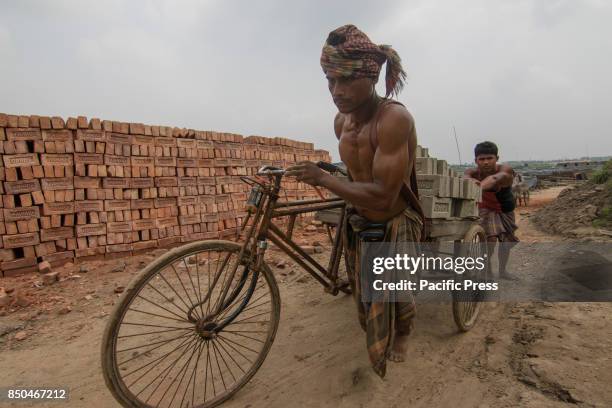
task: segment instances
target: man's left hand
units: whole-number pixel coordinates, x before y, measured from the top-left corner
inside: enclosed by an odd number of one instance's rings
[[[291,166],[286,169],[285,176],[289,176],[296,177],[297,181],[303,182],[313,186],[321,185],[321,181],[327,174],[314,163],[309,161],[303,161]]]

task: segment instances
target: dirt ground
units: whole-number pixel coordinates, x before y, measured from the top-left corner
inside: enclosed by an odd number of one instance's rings
[[[418,309],[415,331],[410,340],[406,363],[389,363],[386,379],[379,379],[369,367],[365,346],[365,338],[358,324],[353,299],[347,295],[329,296],[312,278],[307,278],[297,265],[289,262],[289,268],[273,268],[278,281],[282,298],[281,319],[275,342],[259,373],[232,399],[223,405],[229,407],[526,407],[612,407],[612,305],[608,303],[559,303],[487,304],[475,328],[467,333],[458,334],[453,322],[450,304],[423,304]],[[2,279],[0,283],[21,304],[2,311],[0,319],[0,387],[31,387],[52,386],[69,388],[69,402],[47,406],[90,407],[118,407],[102,380],[100,364],[100,345],[103,329],[121,286],[126,286],[134,273],[164,251],[156,250],[144,255],[72,266],[61,269],[62,281],[50,286],[39,286],[37,276]],[[554,199],[561,189],[553,188],[533,194],[530,206],[517,209],[520,238],[524,241],[548,242],[559,238],[537,231],[529,220],[534,211]],[[330,255],[327,251],[315,256],[323,261]],[[275,251],[269,256],[277,261],[282,256]],[[325,239],[322,234],[308,239]]]
[[[610,223],[607,214],[612,204],[612,190],[603,184],[595,184],[591,182],[582,182],[564,190],[554,203],[541,209],[532,218],[533,223],[544,231],[553,234],[559,234],[569,238],[590,241],[612,240],[612,231],[610,231]]]

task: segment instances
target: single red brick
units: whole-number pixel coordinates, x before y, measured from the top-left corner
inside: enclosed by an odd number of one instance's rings
[[[41,116],[39,119],[41,129],[51,129],[51,121],[49,117],[45,116]]]
[[[77,119],[73,117],[69,117],[67,120],[66,124],[66,128],[73,130],[76,130],[78,126],[77,125]]]
[[[78,128],[85,129],[89,128],[88,127],[88,121],[86,117],[84,116],[78,116],[77,119],[78,124]]]
[[[61,129],[65,128],[65,123],[63,118],[57,116],[53,116],[51,119],[51,124],[53,129]]]
[[[95,130],[100,130],[102,129],[102,125],[100,119],[96,118],[92,118],[89,123],[89,128]]]

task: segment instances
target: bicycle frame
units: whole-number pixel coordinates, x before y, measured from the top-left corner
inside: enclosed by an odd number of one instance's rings
[[[218,313],[233,302],[243,288],[250,270],[253,271],[255,281],[259,270],[263,267],[265,252],[268,246],[268,239],[289,256],[319,282],[324,288],[326,292],[336,295],[349,284],[338,279],[338,272],[342,251],[342,239],[341,228],[337,228],[330,258],[327,268],[320,264],[295,243],[291,238],[297,215],[327,209],[344,209],[345,203],[342,199],[338,198],[307,200],[300,200],[288,202],[279,202],[279,193],[281,188],[282,172],[280,169],[277,174],[268,174],[269,182],[264,183],[248,177],[241,177],[242,180],[260,190],[260,198],[251,206],[239,232],[240,236],[252,215],[253,221],[244,238],[244,243],[239,254],[238,259],[248,258],[239,284],[228,298],[229,285],[224,287],[218,301],[215,313]],[[286,233],[273,223],[273,218],[290,217]],[[233,315],[238,315],[243,307],[247,305],[255,285],[250,285],[249,290],[244,300]],[[237,262],[230,274],[228,282],[232,282],[238,268],[241,264]],[[219,326],[219,330],[230,323],[232,319],[228,319]],[[341,222],[345,211],[341,211]]]

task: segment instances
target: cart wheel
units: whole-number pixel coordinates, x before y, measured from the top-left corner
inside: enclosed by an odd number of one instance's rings
[[[276,281],[265,263],[260,271],[250,270],[245,256],[239,261],[240,244],[226,241],[199,241],[171,250],[155,260],[135,277],[116,306],[105,329],[102,345],[102,367],[106,384],[117,401],[124,407],[215,407],[232,396],[251,379],[263,362],[273,342],[279,322],[280,298]],[[227,294],[223,303],[219,300],[223,291]],[[232,277],[232,272],[238,263],[238,267]]]
[[[453,302],[452,305],[454,321],[460,331],[465,332],[469,330],[475,325],[484,297],[484,292],[477,290],[471,291],[452,291]],[[471,257],[483,257],[487,252],[487,244],[484,229],[479,225],[473,225],[467,232],[464,237],[458,256]],[[471,280],[485,282],[487,275],[487,267],[481,271],[476,271],[469,274],[465,273],[464,277]]]

